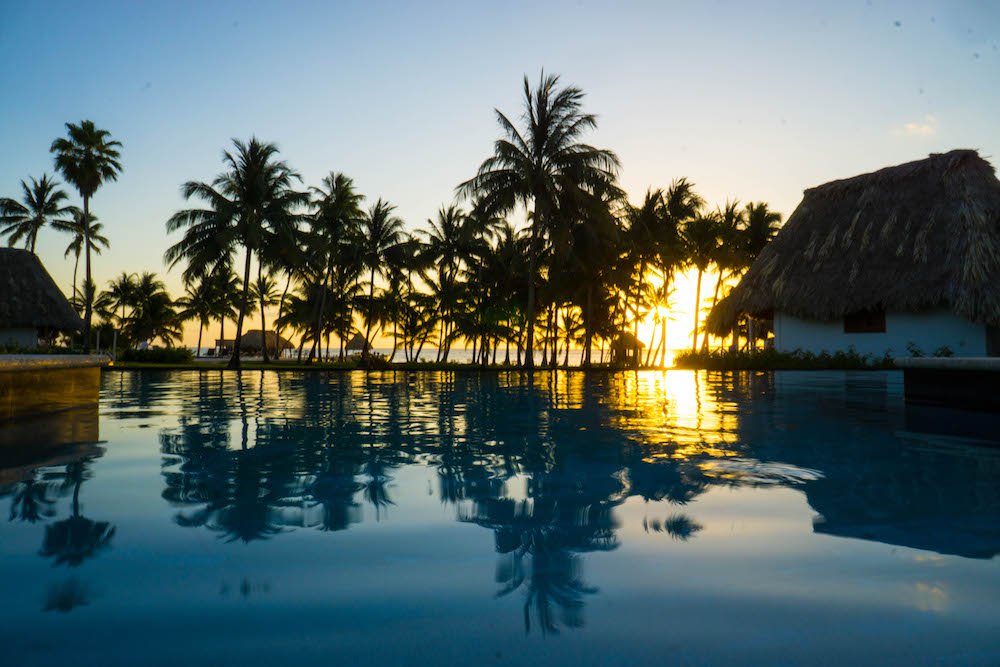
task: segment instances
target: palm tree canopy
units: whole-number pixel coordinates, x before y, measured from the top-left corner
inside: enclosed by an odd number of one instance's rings
[[[459,194],[466,198],[479,197],[483,209],[490,214],[510,213],[518,204],[528,207],[533,202],[536,221],[545,226],[548,222],[541,213],[553,210],[558,200],[579,190],[618,190],[615,184],[619,161],[612,151],[596,148],[580,141],[582,136],[597,126],[596,116],[582,111],[583,92],[575,86],[559,87],[559,77],[542,72],[537,89],[533,90],[526,76],[523,82],[524,102],[523,125],[521,129],[499,110],[494,111],[504,136],[495,142],[493,155],[485,160],[474,177],[457,186]]]
[[[64,217],[73,213],[73,207],[63,205],[68,196],[59,186],[59,182],[49,178],[48,174],[43,174],[40,180],[30,177],[31,184],[21,180],[22,194],[21,202],[9,198],[0,199],[0,236],[7,234],[9,245],[14,246],[23,239],[26,248],[33,252],[39,231],[46,225],[57,221],[66,222]]]
[[[121,142],[110,139],[110,132],[96,127],[91,120],[83,120],[78,124],[66,123],[67,137],[59,138],[53,141],[49,150],[55,155],[55,164],[58,171],[85,197],[91,197],[105,181],[115,181],[122,170],[119,150],[122,146]]]

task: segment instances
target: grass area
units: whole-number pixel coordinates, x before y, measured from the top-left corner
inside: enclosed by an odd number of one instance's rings
[[[681,352],[675,358],[675,368],[714,370],[882,370],[895,368],[890,356],[877,357],[870,355],[862,355],[852,349],[845,352],[840,351],[833,353],[816,353],[797,351],[789,353],[770,349],[747,352],[739,351]]]

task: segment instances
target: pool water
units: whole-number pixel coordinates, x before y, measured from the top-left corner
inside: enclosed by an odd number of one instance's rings
[[[900,373],[700,373],[680,371],[607,374],[521,373],[228,373],[214,372],[106,372],[98,412],[68,413],[21,434],[0,459],[0,660],[3,665],[329,665],[1000,664],[1000,416],[905,407]]]

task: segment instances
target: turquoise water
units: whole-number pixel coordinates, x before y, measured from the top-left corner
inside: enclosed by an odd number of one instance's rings
[[[613,374],[538,373],[530,383],[520,374],[116,372],[104,376],[99,414],[68,415],[23,437],[23,446],[0,457],[0,638],[3,665],[425,665],[904,664],[999,664],[1000,649],[1000,416],[930,411],[904,407],[899,373],[712,374],[672,371]]]

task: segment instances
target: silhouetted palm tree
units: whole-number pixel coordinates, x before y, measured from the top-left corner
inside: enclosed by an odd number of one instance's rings
[[[77,566],[109,546],[116,529],[107,522],[96,522],[81,515],[80,490],[85,474],[85,462],[75,462],[67,466],[66,481],[73,486],[72,513],[70,517],[46,526],[43,545],[39,555],[54,558],[55,564],[65,564],[71,566]]]
[[[475,176],[458,187],[458,192],[465,197],[479,197],[484,210],[488,215],[511,213],[519,204],[531,210],[528,255],[528,280],[526,355],[525,361],[528,368],[533,368],[533,347],[538,253],[543,236],[558,227],[557,202],[583,193],[617,190],[615,183],[619,160],[612,151],[595,148],[580,141],[585,132],[597,128],[596,116],[582,112],[583,91],[574,86],[559,88],[559,76],[541,74],[537,89],[533,90],[526,76],[523,83],[524,101],[523,125],[521,129],[498,109],[495,113],[504,136],[495,142],[493,155],[484,161]]]
[[[111,139],[110,132],[96,127],[91,120],[83,120],[78,124],[66,123],[67,137],[54,140],[49,151],[54,154],[55,165],[66,181],[76,188],[83,200],[83,219],[90,220],[90,200],[105,181],[116,181],[122,170],[119,160],[121,143]],[[91,239],[88,226],[84,226],[85,283],[92,283],[91,258]],[[89,351],[93,303],[91,298],[85,298],[84,327],[84,350]]]
[[[227,169],[210,184],[193,181],[184,184],[182,192],[186,199],[195,197],[206,202],[209,208],[179,210],[167,223],[168,232],[185,228],[185,237],[166,252],[165,259],[172,265],[185,258],[189,265],[204,266],[231,265],[233,256],[240,247],[245,252],[241,302],[239,307],[235,340],[239,340],[242,334],[244,317],[248,311],[251,263],[255,252],[259,253],[271,240],[291,237],[290,230],[296,228],[302,217],[298,209],[308,203],[308,194],[293,190],[293,184],[301,179],[285,162],[277,159],[278,147],[252,138],[249,142],[234,140],[234,150],[224,152],[223,161]],[[240,368],[240,347],[237,343],[229,363],[229,368]]]
[[[692,333],[692,352],[697,350],[697,337],[699,329],[699,314],[701,306],[701,285],[703,273],[711,264],[716,256],[719,243],[720,220],[718,214],[714,212],[691,219],[683,228],[683,236],[687,251],[687,260],[689,264],[697,269],[697,276],[694,315],[694,327]]]
[[[403,231],[403,221],[393,214],[395,206],[380,198],[372,205],[363,218],[361,223],[364,265],[369,271],[370,280],[367,306],[365,342],[367,353],[371,343],[371,333],[372,325],[376,318],[374,293],[376,275],[384,273],[384,260],[389,249],[400,241]]]
[[[77,209],[73,209],[71,219],[67,221],[57,220],[52,223],[57,230],[69,233],[73,236],[64,253],[64,257],[74,254],[75,259],[73,277],[73,292],[74,300],[82,300],[82,290],[77,290],[77,277],[79,258],[88,244],[91,252],[101,254],[102,248],[107,249],[110,245],[109,240],[102,234],[103,226],[93,214],[87,218],[89,224],[84,224],[84,213]]]
[[[43,174],[39,181],[32,177],[30,187],[26,181],[21,180],[22,198],[20,202],[7,198],[0,198],[0,236],[8,234],[8,242],[12,247],[23,240],[26,248],[35,255],[36,242],[38,234],[42,228],[59,220],[67,222],[74,211],[73,207],[64,205],[67,195],[59,186],[58,182]]]
[[[184,296],[177,300],[176,305],[181,308],[178,314],[179,320],[184,321],[194,319],[198,321],[198,334],[196,356],[201,356],[203,330],[217,314],[215,301],[217,285],[213,284],[211,276],[202,276],[202,277],[186,283]]]

